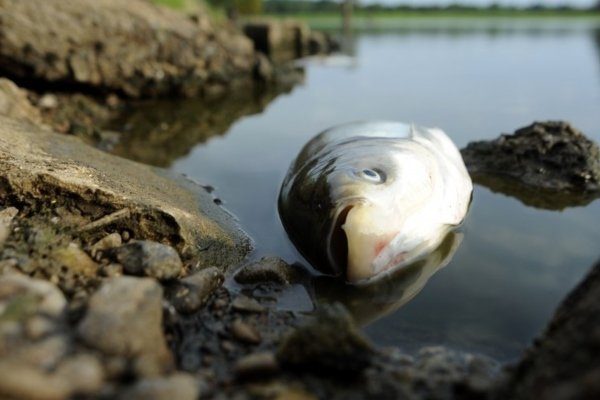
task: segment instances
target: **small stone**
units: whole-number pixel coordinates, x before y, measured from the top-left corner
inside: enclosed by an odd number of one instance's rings
[[[177,373],[170,376],[153,379],[145,379],[138,382],[124,393],[120,398],[130,400],[196,400],[199,396],[199,385],[196,379],[191,375],[184,373]]]
[[[295,273],[296,271],[291,266],[281,259],[277,257],[265,257],[254,263],[244,266],[236,273],[234,278],[236,282],[243,284],[254,284],[270,282],[282,285],[289,285],[294,279]]]
[[[231,328],[231,332],[234,338],[242,342],[255,345],[260,343],[262,340],[260,333],[256,328],[244,322],[239,318],[232,323]]]
[[[89,394],[94,393],[100,390],[102,386],[104,378],[104,374],[101,363],[93,356],[89,354],[77,354],[67,359],[60,364],[55,373],[56,377],[67,382],[70,387],[70,392],[80,394]]]
[[[111,264],[103,265],[100,268],[100,274],[105,277],[118,277],[123,275],[123,269],[122,265],[115,263],[109,263]]]
[[[41,315],[37,315],[28,319],[25,324],[25,333],[29,339],[36,340],[40,339],[41,337],[46,336],[55,329],[56,325],[54,321],[49,320],[47,317]]]
[[[232,342],[227,340],[223,340],[221,343],[221,347],[224,351],[228,353],[233,353],[231,352],[235,351],[235,346]]]
[[[232,304],[232,308],[237,311],[247,312],[252,313],[262,313],[267,309],[255,300],[244,295],[240,295],[233,300]]]
[[[41,314],[53,318],[59,318],[63,316],[67,303],[65,297],[59,289],[49,282],[42,280],[34,279],[22,274],[11,274],[0,277],[0,315],[3,319],[22,320],[34,314]]]
[[[2,247],[4,243],[10,234],[10,226],[13,220],[18,213],[17,209],[13,207],[9,207],[0,211],[0,247]]]
[[[98,265],[75,243],[70,243],[68,246],[56,249],[52,254],[53,259],[73,272],[79,274],[87,276],[95,276],[98,269]]]
[[[223,272],[216,268],[212,267],[200,271],[181,280],[170,287],[167,291],[167,296],[178,312],[185,313],[192,313],[204,306],[209,298],[217,288],[221,286],[224,280]]]
[[[116,232],[108,235],[96,242],[91,248],[91,257],[96,258],[98,252],[101,251],[121,246],[122,242],[121,235]]]
[[[127,242],[131,239],[131,235],[129,231],[125,230],[126,231],[121,232],[121,235],[123,242]]]
[[[52,94],[45,94],[39,99],[38,106],[43,109],[47,110],[56,108],[58,105],[58,100],[56,96]]]
[[[242,358],[237,361],[234,367],[235,374],[240,378],[261,378],[276,373],[279,369],[279,365],[275,356],[272,352],[261,352],[259,353],[253,353]]]
[[[139,358],[143,356],[145,361],[150,364],[147,370],[153,370],[154,366],[163,371],[170,370],[173,364],[171,355],[167,347],[162,327],[162,289],[156,281],[148,278],[123,277],[110,278],[90,298],[87,313],[77,329],[85,344],[109,354],[135,358]]]
[[[134,241],[113,249],[107,250],[107,254],[111,256],[115,261],[122,265],[126,273],[134,275],[146,275],[161,280],[166,280],[173,279],[180,275],[183,271],[183,265],[178,253],[171,247],[160,243],[149,241]]]
[[[313,372],[317,371],[334,375],[339,374],[345,375],[350,374],[357,374],[370,365],[375,352],[370,342],[364,337],[346,309],[339,304],[325,306],[316,312],[315,316],[304,325],[291,332],[282,341],[277,353],[278,358],[283,364],[296,369]]]

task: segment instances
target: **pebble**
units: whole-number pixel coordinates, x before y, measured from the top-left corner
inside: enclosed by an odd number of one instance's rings
[[[192,313],[204,306],[209,298],[214,292],[218,288],[222,285],[224,278],[223,273],[215,267],[211,267],[200,271],[185,278],[176,283],[167,289],[167,296],[175,308],[178,312],[187,314]]]
[[[122,244],[122,239],[119,233],[115,232],[108,235],[96,242],[91,248],[91,256],[96,259],[101,251],[121,246]]]
[[[145,367],[139,372],[152,374],[157,371],[163,371],[170,370],[173,364],[172,357],[166,345],[162,324],[163,311],[162,304],[162,288],[155,280],[148,278],[123,277],[109,278],[103,284],[90,298],[87,311],[78,328],[79,337],[89,346],[108,354],[123,356],[136,359],[143,358]]]
[[[0,211],[0,247],[2,246],[10,234],[10,226],[15,216],[17,215],[18,211],[15,207],[10,207],[4,209]]]
[[[244,295],[240,295],[233,300],[232,304],[232,308],[237,311],[247,312],[252,313],[261,313],[267,309],[259,303],[254,299],[251,298]]]
[[[47,110],[56,108],[58,105],[58,100],[56,96],[52,94],[45,94],[39,99],[38,106],[43,109]]]
[[[105,251],[115,261],[122,265],[125,273],[133,275],[146,275],[161,280],[169,280],[178,277],[183,271],[183,265],[178,253],[170,246],[155,242],[149,241],[132,241],[121,246]]]
[[[261,352],[259,353],[254,353],[246,356],[240,359],[235,363],[234,370],[235,374],[240,378],[248,378],[263,377],[267,375],[271,375],[279,371],[279,365],[273,352]]]
[[[98,269],[98,265],[75,243],[70,243],[68,246],[57,249],[53,251],[52,256],[55,260],[66,267],[71,271],[75,273],[87,276],[96,276]]]
[[[179,372],[170,376],[151,379],[145,379],[138,382],[123,394],[119,399],[136,400],[195,400],[199,398],[199,392],[200,386],[196,379],[191,375]]]
[[[247,343],[256,345],[261,343],[262,339],[260,332],[254,327],[246,323],[240,319],[236,319],[232,324],[230,329],[232,334],[234,338],[241,342]]]

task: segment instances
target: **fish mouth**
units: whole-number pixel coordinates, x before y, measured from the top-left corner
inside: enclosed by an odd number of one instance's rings
[[[343,228],[349,213],[355,205],[346,205],[338,214],[333,225],[329,236],[328,257],[331,268],[334,275],[338,275],[345,274],[348,263],[348,239],[346,233]]]

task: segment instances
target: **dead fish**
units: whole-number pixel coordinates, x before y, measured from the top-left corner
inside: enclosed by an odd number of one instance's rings
[[[338,126],[320,133],[306,144],[290,167],[282,186],[279,198],[279,213],[283,224],[292,241],[307,260],[317,269],[327,274],[342,276],[349,282],[358,283],[368,281],[407,265],[438,247],[444,237],[464,220],[468,210],[472,193],[472,183],[458,149],[441,129],[427,128],[395,122],[361,122]]]

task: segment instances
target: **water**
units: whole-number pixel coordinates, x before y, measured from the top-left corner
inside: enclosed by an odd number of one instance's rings
[[[289,262],[304,262],[287,239],[276,212],[278,189],[289,165],[304,143],[317,132],[336,124],[356,120],[388,119],[442,127],[461,148],[471,140],[490,139],[537,120],[566,119],[600,143],[600,25],[588,21],[537,23],[525,20],[507,25],[493,26],[479,22],[468,29],[435,29],[412,26],[391,32],[359,34],[355,39],[352,59],[337,58],[337,62],[307,62],[305,83],[268,104],[262,112],[233,121],[224,135],[214,136],[163,163],[202,182],[210,182],[225,201],[225,206],[239,217],[240,223],[256,240],[258,256],[275,253]],[[410,351],[429,344],[444,344],[457,349],[481,352],[505,361],[516,357],[545,325],[559,301],[572,288],[599,257],[600,201],[558,212],[527,207],[519,200],[476,186],[472,207],[464,228],[464,237],[451,262],[432,277],[413,301],[365,326],[365,332],[379,344],[400,346]]]

